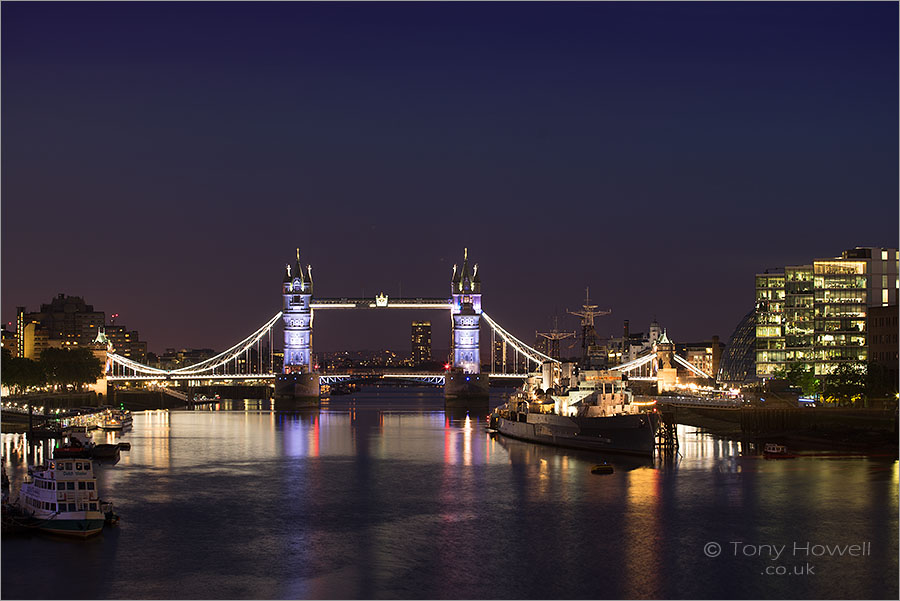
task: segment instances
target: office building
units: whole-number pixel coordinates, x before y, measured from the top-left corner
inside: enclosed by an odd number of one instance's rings
[[[112,345],[114,352],[128,359],[142,363],[146,363],[147,351],[147,343],[139,340],[139,336],[137,331],[130,331],[125,326],[107,325],[105,328],[105,333],[107,338]]]
[[[751,309],[742,319],[735,328],[722,354],[717,379],[721,383],[740,385],[756,378],[755,360],[756,322],[756,309]]]
[[[113,345],[114,352],[136,361],[142,362],[146,361],[147,343],[139,340],[138,332],[121,325],[105,325],[105,312],[97,311],[80,297],[66,295],[61,293],[47,304],[42,304],[38,312],[27,312],[24,306],[17,307],[17,316],[16,333],[18,356],[34,359],[38,359],[43,348],[72,348],[85,347],[94,343],[100,330],[105,327],[105,335]]]
[[[430,320],[423,322],[412,322],[411,329],[411,358],[414,366],[423,364],[432,360],[432,347],[431,324]]]
[[[5,323],[2,327],[2,348],[7,349],[12,357],[18,357],[18,340],[15,332],[7,330]]]
[[[513,352],[503,339],[495,339],[492,344],[492,363],[491,372],[508,373],[507,368],[508,353]]]
[[[867,329],[868,353],[869,361],[885,370],[886,379],[894,383],[895,389],[898,381],[898,365],[900,365],[900,354],[898,354],[898,304],[879,307],[871,307],[867,315]]]
[[[898,250],[893,248],[858,247],[843,251],[840,257],[815,259],[811,264],[785,267],[756,275],[756,375],[770,378],[778,369],[796,363],[812,366],[815,374],[821,376],[829,374],[840,364],[863,365],[870,359],[867,335],[867,316],[870,309],[898,304]]]

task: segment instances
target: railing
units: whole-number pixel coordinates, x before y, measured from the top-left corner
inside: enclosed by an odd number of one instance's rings
[[[159,390],[165,394],[175,398],[184,402],[188,402],[189,398],[187,394],[178,390],[172,388],[166,387],[159,387]]]

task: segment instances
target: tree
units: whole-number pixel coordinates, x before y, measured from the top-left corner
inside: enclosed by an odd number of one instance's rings
[[[8,348],[3,348],[2,359],[0,366],[2,373],[2,383],[15,393],[24,393],[27,388],[46,384],[46,379],[42,367],[38,362],[25,358],[13,358]]]
[[[80,389],[83,385],[95,383],[103,373],[103,364],[89,349],[76,349],[72,350],[49,348],[41,352],[40,361],[47,376],[47,381],[52,384],[63,385],[71,385]]]
[[[822,392],[823,396],[827,402],[835,402],[839,404],[846,404],[865,403],[866,397],[866,381],[867,375],[865,366],[849,363],[841,363],[829,374],[824,378]]]
[[[891,370],[884,366],[871,361],[867,366],[866,377],[866,393],[869,398],[885,399],[894,398],[898,390],[898,383]]]
[[[786,380],[793,386],[799,387],[805,396],[813,396],[820,392],[820,381],[815,377],[813,369],[809,365],[801,363],[792,363],[785,367],[780,367],[774,371],[774,377]]]

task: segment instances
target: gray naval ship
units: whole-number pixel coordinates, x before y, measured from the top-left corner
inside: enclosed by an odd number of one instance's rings
[[[496,408],[489,417],[488,427],[506,436],[526,441],[577,449],[643,455],[653,455],[660,420],[659,413],[649,404],[634,401],[622,374],[614,371],[586,370],[578,374],[576,387],[568,390],[563,394],[539,393],[537,378],[529,379],[518,393],[510,397],[507,403]]]

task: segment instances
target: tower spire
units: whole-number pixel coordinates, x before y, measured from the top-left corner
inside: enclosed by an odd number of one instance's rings
[[[298,247],[296,250],[296,276],[300,279],[301,283],[305,283],[304,270],[300,261],[300,252]]]

